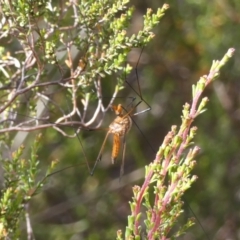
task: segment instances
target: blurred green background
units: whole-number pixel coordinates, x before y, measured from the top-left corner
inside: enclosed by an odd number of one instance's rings
[[[155,31],[156,37],[144,50],[137,68],[143,97],[153,109],[134,118],[143,135],[134,125],[127,137],[127,147],[124,177],[119,184],[120,157],[115,165],[111,164],[110,156],[111,152],[111,141],[107,142],[102,160],[97,167],[93,177],[89,176],[80,144],[78,139],[66,139],[59,134],[51,130],[44,132],[44,143],[39,152],[39,158],[43,169],[54,159],[59,159],[58,169],[76,164],[80,165],[55,174],[51,177],[43,193],[38,194],[30,203],[31,218],[36,239],[115,239],[117,229],[124,230],[129,212],[129,205],[132,195],[132,187],[136,184],[141,184],[145,165],[154,159],[155,154],[165,135],[173,124],[179,124],[183,103],[191,101],[191,86],[203,75],[208,73],[213,59],[221,59],[228,49],[233,46],[236,50],[234,58],[224,67],[219,78],[214,84],[210,85],[204,95],[208,97],[210,101],[207,106],[208,110],[198,118],[195,124],[198,128],[198,132],[195,142],[201,149],[194,174],[198,175],[198,180],[187,193],[185,198],[207,233],[207,237],[197,222],[182,239],[240,239],[240,153],[239,149],[240,141],[240,111],[239,107],[240,73],[240,56],[238,51],[240,43],[240,0],[221,0],[217,1],[195,0],[175,1],[131,0],[136,9],[129,31],[133,32],[141,27],[142,15],[148,7],[154,10],[168,2],[170,8]],[[84,150],[92,166],[106,133],[104,130],[93,132],[83,132],[80,137],[84,146]],[[126,85],[125,90],[121,91],[116,102],[122,102],[126,107],[129,102],[128,97],[137,97],[136,93]],[[139,58],[140,50],[135,50],[129,57],[129,62],[134,66]],[[134,70],[126,79],[137,89],[136,75]],[[108,112],[102,127],[107,127],[114,117],[114,113]],[[187,205],[182,219],[193,216]],[[146,107],[143,103],[138,110]]]

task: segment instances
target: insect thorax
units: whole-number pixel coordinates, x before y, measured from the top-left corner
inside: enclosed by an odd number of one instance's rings
[[[111,133],[116,134],[117,134],[122,137],[123,136],[131,129],[132,124],[132,120],[130,116],[127,116],[123,118],[118,116],[119,117],[116,117],[114,121],[110,124],[109,129]]]

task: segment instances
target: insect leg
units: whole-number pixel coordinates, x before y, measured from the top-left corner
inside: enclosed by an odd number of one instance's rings
[[[142,102],[144,102],[146,104],[147,108],[139,112],[133,114],[133,116],[146,112],[150,110],[151,110],[151,106],[147,103],[145,99],[143,98],[141,89],[139,81],[138,68],[139,63],[144,49],[144,46],[141,50],[140,54],[137,61],[135,68],[135,73],[137,81],[137,91],[126,79],[125,82],[140,98],[140,102],[136,105],[138,105]]]
[[[119,181],[121,181],[121,179],[124,173],[124,166],[125,160],[126,146],[126,134],[124,134],[123,139],[123,148],[122,157],[122,161],[120,170],[120,174]]]
[[[110,131],[108,131],[106,135],[100,150],[98,156],[96,160],[93,168],[91,172],[90,171],[90,175],[94,175],[93,174],[97,165],[99,161],[101,161],[103,149],[104,149],[106,142],[110,133]]]

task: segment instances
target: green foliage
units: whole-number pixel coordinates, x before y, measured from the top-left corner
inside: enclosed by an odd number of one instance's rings
[[[89,127],[86,117],[90,100],[96,100],[102,105],[101,111],[105,112],[110,106],[112,102],[111,97],[106,108],[102,104],[102,90],[106,89],[101,80],[107,76],[111,76],[111,82],[114,87],[108,95],[113,97],[124,87],[124,76],[130,72],[131,67],[125,65],[127,54],[134,48],[145,46],[154,36],[152,30],[159,22],[168,6],[166,4],[154,14],[149,8],[144,18],[143,29],[135,34],[128,34],[127,30],[133,13],[133,8],[127,8],[128,1],[92,1],[86,0],[77,5],[72,2],[66,2],[64,6],[55,4],[51,1],[17,1],[13,3],[7,1],[2,7],[1,15],[3,20],[1,35],[11,41],[18,41],[18,53],[14,52],[9,53],[7,49],[0,55],[4,61],[1,66],[2,74],[0,97],[3,104],[0,108],[0,112],[6,111],[5,125],[1,127],[1,132],[15,131],[28,126],[26,131],[36,130],[38,128],[50,127],[42,123],[36,122],[39,112],[38,108],[39,102],[49,107],[54,114],[44,117],[55,123],[51,127],[65,135],[69,136],[60,126],[63,121],[65,126],[73,126],[72,119],[75,114],[80,119],[78,123],[82,128]],[[29,118],[25,125],[23,120],[20,126],[14,125],[18,128],[11,129],[8,119],[12,119],[10,113],[17,110],[32,119],[32,125],[29,129]],[[68,101],[55,102],[59,93],[66,97]],[[90,122],[96,121],[96,114]]]
[[[8,1],[1,2],[1,25],[0,34],[6,42],[11,42],[12,46],[1,48],[1,60],[0,64],[1,76],[0,96],[1,102],[0,112],[3,123],[0,127],[0,132],[6,134],[2,136],[2,143],[10,149],[12,137],[11,132],[20,131],[28,132],[46,128],[53,128],[67,137],[75,137],[77,133],[72,134],[72,130],[64,127],[77,125],[80,129],[89,128],[90,123],[99,122],[114,101],[110,96],[106,108],[102,101],[102,90],[109,86],[103,85],[103,79],[110,75],[113,89],[109,95],[115,96],[124,86],[124,76],[130,72],[131,67],[125,64],[128,53],[134,48],[143,47],[154,37],[152,30],[157,25],[169,5],[165,5],[155,13],[148,9],[144,18],[142,30],[131,35],[127,32],[129,24],[133,14],[133,8],[126,7],[129,1],[110,0],[102,1],[82,1],[78,5],[73,1],[67,2],[62,5],[50,0],[46,1],[20,1]],[[31,156],[28,160],[22,159],[23,147],[19,148],[13,155],[11,160],[3,159],[5,181],[1,206],[2,218],[1,235],[15,238],[19,235],[19,223],[22,218],[24,208],[32,197],[42,185],[42,181],[36,183],[36,177],[40,169],[36,154],[39,140],[38,138],[33,146]],[[93,100],[98,101],[98,107],[92,118],[87,117],[88,106]],[[53,166],[50,167],[43,181],[49,176],[49,172]],[[77,116],[77,121],[72,120]]]
[[[197,128],[191,126],[196,117],[201,113],[206,104],[206,97],[201,100],[201,96],[206,87],[215,80],[218,75],[220,70],[233,55],[235,49],[229,49],[221,61],[214,61],[208,75],[201,77],[197,84],[193,86],[193,90],[192,95],[193,97],[191,105],[187,103],[183,106],[182,123],[180,127],[172,126],[171,130],[165,137],[162,144],[157,152],[155,160],[146,167],[145,174],[145,180],[141,187],[137,186],[133,186],[133,199],[130,203],[131,210],[131,214],[128,218],[128,225],[125,232],[125,239],[164,239],[168,238],[175,239],[186,232],[187,229],[193,225],[193,220],[189,218],[185,225],[180,227],[174,234],[172,232],[178,219],[183,212],[183,203],[181,199],[184,193],[190,188],[197,178],[197,176],[190,174],[196,164],[195,158],[199,152],[200,148],[193,145],[193,139],[196,134]],[[145,227],[144,233],[140,222],[144,219]],[[119,231],[117,239],[122,239]],[[153,201],[148,197],[153,195]],[[146,210],[142,210],[144,205]],[[191,147],[188,151],[189,145]]]
[[[131,48],[145,46],[153,37],[152,28],[156,26],[166,9],[166,5],[154,13],[147,9],[143,29],[134,34],[130,34],[127,29],[134,10],[125,6],[129,1],[105,1],[81,1],[81,5],[75,5],[72,0],[60,6],[57,1],[4,1],[1,5],[1,27],[0,31],[3,42],[0,51],[1,60],[0,69],[1,84],[0,89],[1,109],[1,133],[7,133],[0,136],[8,146],[7,138],[12,138],[11,131],[30,131],[46,128],[53,128],[65,136],[73,137],[77,134],[71,134],[62,127],[66,126],[76,126],[82,129],[91,127],[93,123],[101,123],[102,118],[112,103],[112,99],[124,86],[125,75],[130,72],[130,66],[125,67],[126,57]],[[164,104],[170,99],[167,109],[167,121],[163,129],[167,129],[170,122],[177,118],[181,96],[186,96],[186,79],[196,78],[188,75],[189,69],[196,75],[208,66],[209,58],[221,53],[232,40],[231,34],[222,34],[222,27],[227,18],[212,2],[207,4],[202,1],[195,2],[189,0],[180,6],[173,2],[172,16],[165,21],[161,29],[161,39],[156,40],[154,50],[146,54],[156,62],[147,61],[146,69],[152,68],[143,84],[150,94],[147,98],[152,99],[152,106],[155,106],[155,123],[145,120],[149,126],[158,126],[164,122],[159,120],[160,113],[156,110],[156,105],[164,109]],[[161,234],[177,237],[184,233],[192,223],[192,219],[178,229],[172,228],[183,211],[182,195],[192,184],[195,179],[191,174],[197,149],[190,150],[186,156],[177,157],[171,154],[181,147],[184,149],[190,146],[196,133],[196,128],[188,128],[194,118],[191,114],[190,105],[184,104],[181,128],[173,128],[158,153],[158,165],[154,163],[147,168],[146,174],[150,175],[153,169],[152,179],[145,185],[134,188],[134,198],[131,204],[132,215],[128,219],[129,224],[125,232],[126,238],[144,238],[148,233],[157,238]],[[20,161],[20,153],[16,156],[21,164],[19,172],[13,180],[19,179],[20,186],[14,185],[20,195],[13,196],[12,186],[4,189],[2,194],[4,201],[3,208],[1,231],[5,237],[8,233],[18,235],[17,226],[23,212],[23,208],[42,185],[34,180],[39,167],[33,157],[32,162]],[[95,211],[86,225],[92,220],[95,229],[89,228],[88,235],[94,239],[111,238],[111,234],[117,207],[111,201],[107,202],[102,196],[106,190],[104,185],[100,188],[101,198],[94,202]],[[88,180],[84,175],[76,175],[77,182],[75,189],[71,181],[75,174],[62,177],[61,186],[72,198],[71,192],[78,193],[79,189],[97,188],[102,180],[94,178]],[[64,237],[65,229],[61,224],[59,228],[55,225],[48,228],[44,225],[36,228],[44,237],[55,234],[53,238]],[[80,148],[71,142],[65,146],[61,138],[61,152],[68,162],[72,161],[75,150]],[[218,147],[214,147],[214,141],[207,136],[207,130],[202,138],[206,145],[212,146],[210,160],[218,159],[222,155]],[[209,189],[216,191],[224,166],[213,161],[214,169],[218,171],[217,180],[208,181]],[[206,86],[207,80],[204,76],[192,90],[193,100]],[[83,208],[83,212],[87,212],[86,204],[91,204],[84,192],[78,200],[78,213]],[[207,98],[203,98],[197,108],[194,117],[204,112]],[[44,138],[45,147],[41,154],[47,157],[53,149],[46,138]],[[223,62],[213,64],[211,79],[216,76]],[[7,212],[13,216],[10,221],[6,221],[7,211],[11,209],[10,200],[18,211]],[[99,110],[95,112],[89,105],[96,100]],[[108,103],[102,101],[104,97],[102,90],[108,92]],[[221,133],[224,137],[230,128],[229,123]],[[140,205],[147,210],[145,219],[143,212],[138,210]],[[229,149],[222,143],[221,147],[227,155]],[[142,151],[136,151],[143,159],[145,149],[141,148]],[[161,218],[161,225],[154,219],[155,215]],[[38,109],[41,102],[47,113]],[[109,216],[98,214],[105,209]],[[122,231],[117,232],[118,239],[122,239]],[[64,199],[65,194],[61,194],[57,201]],[[110,181],[110,171],[106,171],[108,181]],[[169,190],[167,181],[175,187]],[[161,202],[168,192],[167,202]],[[116,192],[118,201],[123,194]],[[114,190],[106,195],[114,197]],[[213,22],[216,28],[212,29],[209,24]],[[234,16],[233,11],[226,11],[229,15]],[[220,122],[227,122],[226,115]],[[155,208],[153,197],[158,200]],[[222,112],[213,107],[211,113],[215,111]],[[56,138],[60,139],[59,135],[54,132]],[[153,71],[158,72],[155,79]],[[72,236],[73,232],[69,231],[68,236]],[[168,164],[162,159],[169,159]],[[134,143],[141,141],[138,137]],[[209,179],[210,173],[204,177]],[[207,14],[202,14],[205,8]],[[97,141],[94,135],[92,141]],[[167,171],[162,171],[167,165]],[[143,219],[145,224],[139,224]],[[161,69],[164,64],[166,69]],[[161,139],[160,133],[157,140]],[[21,177],[24,172],[26,177]],[[203,65],[197,65],[200,61]],[[220,204],[222,199],[218,198]]]
[[[1,159],[1,163],[4,170],[4,187],[1,191],[0,210],[1,210],[0,221],[0,239],[10,238],[12,239],[16,239],[19,237],[20,223],[23,218],[23,214],[28,203],[32,198],[42,187],[44,182],[55,167],[54,163],[49,167],[45,176],[43,180],[37,182],[37,176],[40,171],[39,162],[38,158],[37,153],[41,140],[41,136],[39,135],[34,142],[31,149],[31,155],[29,159],[25,159],[21,156],[24,154],[24,147],[19,147],[19,149],[12,153],[12,159]]]

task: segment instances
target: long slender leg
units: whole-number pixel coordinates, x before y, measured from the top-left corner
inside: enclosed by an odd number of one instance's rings
[[[133,114],[132,113],[136,108],[136,107],[142,103],[142,101],[138,102],[135,106],[131,108],[132,109],[128,111],[123,107],[121,106],[122,109],[125,109],[123,110],[127,113],[121,117],[124,118],[125,118],[129,116],[134,116],[140,114],[138,113],[142,113],[141,112]]]
[[[119,181],[121,181],[121,179],[124,173],[124,166],[125,160],[126,146],[126,134],[124,134],[123,139],[123,146],[122,161],[120,170],[120,174]]]
[[[92,174],[89,164],[87,159],[87,155],[86,154],[81,140],[76,130],[74,130],[75,132],[81,147],[82,152],[84,157],[84,159],[86,163],[89,173]]]
[[[140,54],[135,67],[135,73],[137,81],[137,90],[135,89],[134,88],[131,84],[131,83],[126,80],[125,79],[125,83],[140,97],[140,102],[136,105],[138,105],[142,102],[144,102],[146,104],[147,108],[148,109],[146,109],[134,114],[134,116],[145,112],[151,110],[151,107],[146,101],[143,97],[142,94],[142,92],[139,81],[138,67],[144,48],[143,46],[140,53]]]
[[[98,163],[101,159],[102,157],[102,153],[106,143],[106,141],[110,133],[110,131],[108,131],[106,135],[100,150],[98,156],[96,160],[93,168],[91,172],[91,175],[93,175],[95,169]]]

